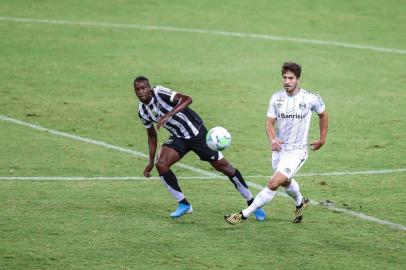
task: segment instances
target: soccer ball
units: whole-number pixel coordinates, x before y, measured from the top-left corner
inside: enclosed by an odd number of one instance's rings
[[[225,149],[230,146],[231,142],[231,136],[229,132],[224,128],[219,126],[211,129],[207,134],[206,138],[206,142],[209,148],[215,151],[221,151]]]

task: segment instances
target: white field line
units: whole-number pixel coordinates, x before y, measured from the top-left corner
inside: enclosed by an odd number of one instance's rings
[[[138,157],[142,157],[147,158],[148,156],[146,154],[128,149],[112,145],[107,143],[86,138],[62,132],[42,127],[41,126],[28,123],[15,119],[2,115],[0,115],[0,120],[7,121],[16,124],[28,127],[55,135],[69,138],[77,140],[115,150],[131,154]],[[322,205],[326,208],[338,212],[344,213],[353,216],[380,224],[389,226],[393,228],[401,230],[406,231],[406,226],[375,218],[376,217],[369,216],[359,212],[351,211],[346,209],[338,208],[332,205]],[[183,168],[188,169],[192,171],[201,173],[207,177],[215,177],[216,175],[210,172],[186,165],[182,165]],[[264,187],[256,183],[247,181],[248,185],[257,189],[261,191]],[[321,204],[311,199],[311,204],[319,205]],[[284,196],[288,196],[285,192],[278,192],[278,194]],[[226,178],[218,175],[217,178],[223,179]],[[61,177],[57,177],[52,180],[56,180]],[[196,177],[199,178],[206,178],[204,177]],[[97,179],[102,180],[101,177]],[[44,178],[38,177],[40,179]]]
[[[74,176],[1,176],[0,181],[8,180],[33,181],[84,181],[93,180],[91,181],[107,180],[111,181],[112,180],[120,181],[131,180],[160,180],[160,177],[153,177],[147,178],[143,176],[98,176],[94,177]],[[229,178],[218,176],[220,177],[215,177],[193,176],[177,176],[177,178],[181,180],[202,179],[227,179]]]
[[[69,181],[92,180],[154,180],[161,179],[158,177],[153,177],[147,178],[139,176],[98,176],[94,177],[74,176],[63,176],[65,177],[57,176],[0,176],[0,180],[16,180],[39,181],[59,181]],[[388,169],[386,170],[374,170],[351,172],[342,172],[320,173],[313,173],[297,174],[296,176],[300,177],[321,176],[336,176],[359,175],[384,174],[397,173],[401,173],[406,172],[406,169]],[[193,179],[229,179],[225,176],[217,175],[215,176],[177,176],[178,179],[190,180]],[[268,179],[272,176],[258,175],[252,175],[243,177],[247,179],[257,178]]]
[[[313,205],[318,205],[331,210],[335,212],[339,212],[342,213],[362,219],[377,223],[382,225],[386,225],[395,229],[406,231],[406,226],[404,226],[400,224],[395,223],[373,217],[360,212],[352,211],[347,209],[339,208],[335,206],[332,204],[323,204],[318,202],[311,199],[310,200],[310,204]],[[261,185],[255,183],[249,182],[246,183],[251,187],[253,187],[261,191],[264,187]],[[290,197],[284,192],[277,191],[278,195],[281,195],[285,197]]]
[[[94,140],[79,136],[51,129],[45,128],[41,126],[25,122],[2,115],[0,115],[0,120],[1,120],[28,127],[38,130],[50,133],[51,134],[76,140],[100,146],[118,151],[127,153],[131,155],[144,158],[148,158],[148,155],[144,154],[144,153],[125,148],[113,145],[100,141]],[[180,163],[176,163],[177,166],[186,169],[199,173],[206,176],[216,176],[216,174],[190,166]]]
[[[406,172],[406,168],[401,168],[399,169],[390,169],[376,170],[356,171],[352,172],[348,171],[344,172],[337,172],[317,173],[310,173],[296,174],[296,176],[301,177],[323,176],[337,176],[358,175],[366,175],[396,173],[401,173]],[[269,178],[272,176],[258,175],[254,175],[250,176],[243,176],[246,178]]]
[[[182,32],[206,34],[235,37],[268,40],[300,43],[321,45],[341,47],[355,49],[372,50],[372,51],[401,54],[406,54],[406,50],[365,45],[360,45],[340,42],[319,40],[314,39],[298,38],[259,34],[254,34],[239,32],[232,32],[201,29],[165,26],[149,25],[127,24],[118,23],[98,22],[67,20],[36,19],[28,18],[23,18],[0,16],[0,21],[16,22],[21,23],[32,23],[55,24],[63,25],[86,26],[95,27],[136,29],[143,30],[150,30],[172,32]]]

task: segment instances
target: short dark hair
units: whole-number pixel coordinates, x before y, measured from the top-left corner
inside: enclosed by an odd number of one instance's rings
[[[139,76],[135,78],[133,84],[135,85],[136,82],[145,81],[147,81],[149,83],[148,77],[147,79],[145,76]]]
[[[301,74],[301,66],[299,64],[292,62],[285,62],[282,67],[281,71],[282,75],[288,71],[290,71],[295,74],[296,77],[299,78],[300,78]]]

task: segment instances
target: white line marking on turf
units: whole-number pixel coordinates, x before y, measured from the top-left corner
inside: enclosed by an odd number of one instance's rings
[[[384,220],[379,219],[359,212],[352,211],[347,209],[339,208],[331,204],[325,205],[311,199],[310,198],[310,203],[313,205],[318,205],[336,212],[339,212],[362,219],[377,223],[382,225],[386,225],[396,229],[406,231],[406,226],[404,226],[400,224],[394,223]],[[258,184],[250,182],[247,182],[248,185],[255,188],[261,191],[264,187]],[[278,195],[285,196],[283,197],[290,197],[284,192],[277,191]]]
[[[54,135],[65,137],[101,146],[123,152],[128,153],[135,156],[148,158],[146,154],[128,149],[116,146],[103,142],[90,139],[54,130],[45,128],[38,125],[28,123],[15,119],[6,116],[0,115],[0,120],[7,121],[16,124],[32,128],[38,130],[47,132]],[[359,212],[352,211],[345,209],[338,208],[332,205],[322,205],[326,208],[334,211],[341,212],[353,216],[380,224],[389,226],[396,229],[402,230],[406,231],[406,226],[375,218],[364,214]],[[209,177],[215,177],[216,175],[210,172],[203,170],[190,166],[182,164],[182,167],[188,169],[192,171],[201,173]],[[251,182],[247,181],[248,185],[257,189],[261,191],[264,187],[256,183]],[[278,192],[278,194],[284,196],[288,196],[285,192]],[[311,204],[320,205],[320,204],[313,200],[311,200]],[[217,175],[217,179],[224,179],[224,177]],[[96,179],[103,180],[99,176],[99,178]],[[204,177],[196,177],[199,178],[206,178]],[[81,180],[80,178],[75,180]]]
[[[406,168],[401,168],[399,169],[393,169],[373,170],[360,171],[348,172],[350,171],[342,172],[338,172],[318,173],[309,173],[295,174],[299,177],[323,176],[337,176],[358,175],[365,175],[378,174],[382,174],[399,173],[406,172]],[[245,178],[269,178],[272,176],[258,175],[254,175],[250,176],[245,176]]]
[[[352,44],[348,43],[301,38],[296,38],[270,35],[260,34],[254,34],[239,32],[232,32],[190,28],[174,27],[150,25],[126,24],[117,23],[97,22],[62,20],[38,19],[9,17],[1,16],[0,20],[23,23],[41,23],[48,24],[71,25],[116,28],[125,28],[145,30],[167,31],[172,32],[180,32],[197,33],[227,36],[246,38],[249,38],[278,41],[285,41],[299,43],[322,45],[342,47],[354,49],[359,49],[390,53],[402,54],[406,54],[406,50],[364,45]]]
[[[43,181],[58,180],[62,181],[91,180],[152,180],[161,179],[158,177],[153,177],[147,178],[139,176],[100,176],[94,177],[72,176],[63,176],[65,177],[57,176],[0,176],[0,180],[16,180],[39,181]],[[372,174],[376,174],[399,173],[406,172],[406,169],[395,169],[391,170],[375,170],[352,172],[342,172],[320,173],[315,173],[297,174],[298,177],[323,176],[339,176]],[[228,177],[217,175],[213,176],[177,176],[178,179],[183,179],[187,180],[192,179],[223,179],[227,181]],[[256,175],[250,176],[244,176],[245,179],[252,178],[257,178],[268,179],[272,176]]]
[[[0,115],[0,120],[7,121],[16,124],[28,127],[55,135],[65,137],[76,140],[96,145],[126,153],[139,157],[148,158],[148,155],[144,154],[144,153],[125,148],[113,145],[100,141],[94,140],[79,136],[42,127],[42,126],[37,125],[25,122],[15,119],[2,115]],[[216,176],[216,174],[203,170],[190,166],[180,163],[176,163],[177,166],[208,176]]]
[[[98,176],[94,177],[72,176],[28,176],[30,177],[22,176],[0,176],[0,180],[11,180],[34,181],[76,181],[99,180],[119,180],[117,181],[126,180],[159,180],[159,177],[152,177],[148,178],[139,176]],[[192,179],[227,179],[229,178],[219,176],[219,177],[192,176],[177,176],[178,179],[183,179],[187,180]]]

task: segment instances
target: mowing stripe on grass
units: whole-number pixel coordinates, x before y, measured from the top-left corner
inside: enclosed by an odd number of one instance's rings
[[[28,127],[55,135],[69,138],[105,147],[111,149],[127,153],[139,157],[149,158],[144,153],[116,146],[107,143],[86,138],[62,132],[42,127],[34,124],[28,123],[12,118],[0,114],[0,120],[7,121],[16,124]],[[338,212],[344,213],[353,216],[380,224],[389,226],[393,228],[406,231],[406,226],[390,222],[385,220],[381,220],[374,217],[369,216],[359,212],[352,211],[345,209],[338,208],[333,205],[329,205],[321,204],[311,199],[311,204],[321,205],[328,209]],[[219,175],[203,170],[190,166],[182,164],[182,167],[188,169],[192,171],[201,173],[207,177],[211,177],[221,179],[226,178]],[[248,185],[257,189],[261,191],[264,187],[256,183],[246,181]],[[278,192],[278,194],[284,196],[288,196],[285,192]],[[204,177],[195,177],[198,178],[206,178]],[[174,165],[180,165],[178,163]]]
[[[14,180],[27,181],[90,181],[103,181],[120,180],[118,181],[127,180],[144,180],[147,178],[143,177],[130,176],[126,177],[65,177],[51,176],[43,177],[40,176],[36,177],[0,177],[0,180],[9,180],[16,181]],[[336,207],[331,203],[320,203],[311,199],[310,202],[313,205],[321,205],[324,207],[333,211],[342,213],[373,222],[389,226],[393,228],[406,231],[406,227],[402,225],[390,222],[385,220],[381,220],[371,216],[366,215],[362,213]],[[178,179],[226,179],[226,177],[209,177],[187,176],[183,177],[179,175]],[[263,190],[263,186],[252,182],[246,182],[249,186],[259,190]],[[278,195],[285,197],[289,197],[285,192],[281,192],[277,191]],[[151,177],[147,179],[154,180],[159,180],[159,177]]]
[[[288,42],[310,44],[320,45],[341,47],[355,49],[370,50],[380,52],[402,54],[406,54],[406,50],[373,46],[365,45],[360,45],[340,42],[319,40],[314,39],[298,38],[259,34],[254,34],[239,32],[232,32],[201,29],[165,26],[149,25],[128,24],[101,22],[78,21],[70,20],[59,20],[41,19],[23,18],[0,16],[0,21],[5,21],[23,23],[32,23],[55,24],[64,25],[87,26],[96,27],[119,28],[126,28],[144,30],[150,30],[172,32],[179,32],[196,33],[216,35],[236,37],[268,40]]]

